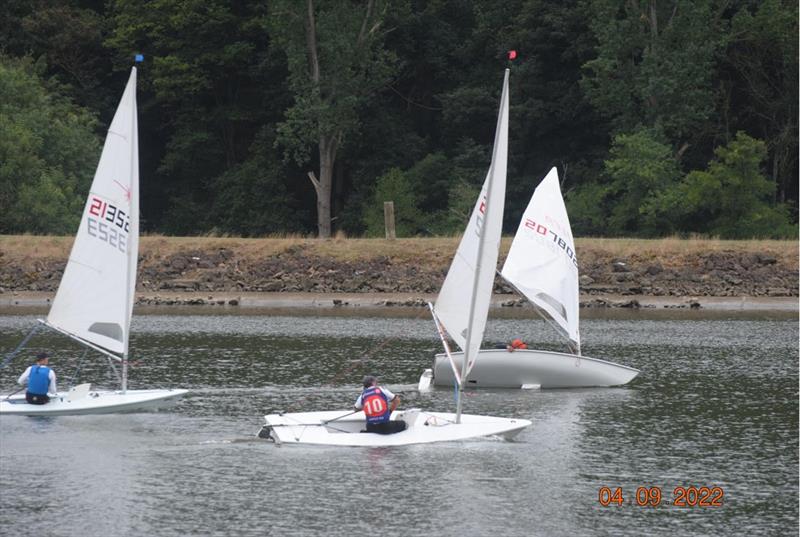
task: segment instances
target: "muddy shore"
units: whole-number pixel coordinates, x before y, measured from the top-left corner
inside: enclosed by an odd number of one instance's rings
[[[315,241],[310,239],[245,239],[143,237],[140,247],[137,302],[138,306],[183,305],[241,307],[363,307],[396,306],[424,307],[427,300],[434,299],[444,278],[457,243],[457,238],[432,239]],[[581,307],[756,309],[798,309],[798,268],[797,245],[793,241],[749,243],[658,241],[620,241],[584,239],[578,241]],[[62,276],[72,239],[64,237],[4,237],[0,237],[0,306],[46,306],[53,297]],[[521,307],[522,301],[497,277],[495,284],[493,307]],[[505,238],[501,250],[501,264],[511,240]]]
[[[136,307],[154,306],[158,307],[183,306],[212,307],[219,309],[246,308],[280,309],[303,308],[383,308],[394,307],[425,308],[428,301],[435,301],[436,294],[378,293],[255,293],[220,293],[210,294],[182,293],[165,293],[159,294],[137,293]],[[736,311],[800,311],[796,297],[668,297],[604,295],[591,297],[582,297],[581,308],[612,308],[697,309]],[[41,310],[49,306],[54,296],[52,292],[7,292],[0,295],[0,308],[26,307]],[[525,307],[523,302],[514,297],[494,295],[491,308],[506,308]]]

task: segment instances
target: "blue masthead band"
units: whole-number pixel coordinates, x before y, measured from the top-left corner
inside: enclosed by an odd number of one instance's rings
[[[135,62],[136,63],[140,63],[144,61],[144,55],[140,54],[135,54],[134,58]]]

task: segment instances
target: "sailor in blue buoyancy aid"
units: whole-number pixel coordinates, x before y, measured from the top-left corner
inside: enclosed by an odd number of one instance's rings
[[[56,380],[56,376],[53,370],[48,366],[49,358],[47,354],[43,352],[37,355],[36,360],[36,364],[29,366],[18,379],[18,384],[23,385],[27,384],[26,397],[26,401],[30,404],[34,404],[41,405],[49,402],[48,392],[53,393],[57,393]]]
[[[369,375],[363,378],[363,391],[354,404],[356,410],[363,409],[366,417],[366,432],[382,434],[392,434],[406,430],[406,423],[402,420],[390,421],[391,414],[399,404],[400,398],[387,389],[377,386],[378,380],[375,376]]]

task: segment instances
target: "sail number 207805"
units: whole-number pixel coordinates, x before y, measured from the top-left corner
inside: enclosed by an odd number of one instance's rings
[[[679,507],[719,507],[723,506],[724,490],[717,486],[712,487],[678,486],[673,489],[671,500],[663,497],[661,487],[655,486],[641,486],[636,488],[633,498],[627,498],[621,487],[610,487],[604,486],[598,490],[598,500],[601,506],[620,506],[624,504],[630,504],[642,507],[657,507],[664,503]]]
[[[549,236],[552,237],[553,243],[563,250],[563,251],[576,267],[578,267],[578,262],[577,257],[569,244],[554,231],[546,226],[536,222],[527,217],[523,222],[524,227],[529,229],[545,238]]]

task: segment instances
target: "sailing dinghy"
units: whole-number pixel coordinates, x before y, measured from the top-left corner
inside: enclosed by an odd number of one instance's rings
[[[407,430],[389,435],[361,432],[365,425],[365,413],[348,411],[269,414],[265,418],[265,423],[258,435],[281,444],[307,444],[349,446],[396,446],[461,440],[489,436],[497,436],[509,439],[531,424],[530,420],[461,414],[463,386],[475,364],[487,319],[500,243],[505,190],[508,142],[508,70],[505,70],[503,86],[491,165],[486,179],[435,305],[431,306],[441,336],[446,329],[465,351],[459,363],[450,362],[459,385],[456,413],[427,412],[417,409],[393,412],[392,419],[406,420]],[[464,295],[470,298],[465,306]]]
[[[179,389],[127,390],[127,382],[130,327],[137,271],[139,223],[139,190],[137,109],[136,102],[136,68],[133,66],[128,82],[109,129],[71,253],[56,295],[46,320],[39,320],[45,325],[122,364],[121,388],[116,391],[93,391],[88,383],[51,397],[50,402],[43,405],[28,405],[23,394],[0,398],[0,415],[55,415],[96,414],[139,411],[173,403],[188,391]]]
[[[581,355],[579,327],[579,275],[573,237],[565,205],[560,191],[557,170],[553,167],[537,188],[523,216],[500,275],[515,289],[547,315],[547,319],[555,322],[556,329],[568,339],[571,352],[565,353],[540,350],[527,350],[483,349],[468,381],[470,386],[489,388],[551,388],[606,387],[626,384],[638,375],[639,370],[611,362]],[[437,354],[432,368],[425,371],[420,379],[420,389],[426,389],[430,384],[452,386],[455,379],[446,354]]]

